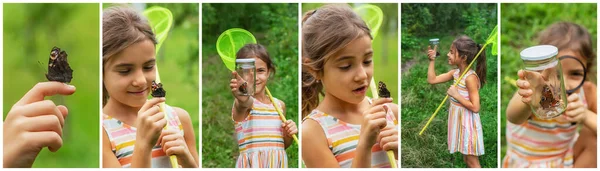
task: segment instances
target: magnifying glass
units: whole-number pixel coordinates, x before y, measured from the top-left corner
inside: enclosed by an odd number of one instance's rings
[[[566,55],[564,56],[559,57],[559,59],[561,63],[563,71],[563,75],[566,87],[566,94],[569,95],[576,92],[582,87],[585,82],[587,74],[586,72],[586,68],[583,62],[575,57],[573,56]],[[571,125],[575,125],[577,123],[573,121]]]

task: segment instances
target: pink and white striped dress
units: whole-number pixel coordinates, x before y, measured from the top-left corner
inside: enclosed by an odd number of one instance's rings
[[[450,153],[460,152],[465,155],[469,155],[480,156],[484,154],[483,134],[481,122],[479,114],[472,111],[466,108],[455,99],[450,96],[451,103],[450,103],[448,119],[448,149]],[[458,80],[462,71],[456,69],[453,75],[454,79],[454,83],[459,82],[457,86],[458,93],[465,99],[470,100],[469,94],[466,85],[466,78],[474,73],[477,76],[473,70],[469,70],[461,80]]]
[[[261,103],[259,100],[253,99],[253,105],[251,110],[247,117],[243,121],[235,122],[235,131],[237,136],[239,151],[239,155],[236,164],[236,168],[288,168],[288,160],[284,144],[282,123],[281,119],[273,105]],[[274,100],[278,102],[278,107],[281,109],[283,102],[277,99]]]
[[[310,119],[316,121],[322,128],[327,140],[328,146],[341,168],[350,168],[355,157],[360,133],[361,125],[358,125],[347,123],[325,113],[315,109],[309,115],[304,118],[304,120]],[[378,141],[371,149],[372,152],[371,157],[371,168],[390,168],[391,166],[385,151],[381,147]],[[391,110],[388,110],[386,117],[388,124],[393,124],[397,127],[397,120]]]

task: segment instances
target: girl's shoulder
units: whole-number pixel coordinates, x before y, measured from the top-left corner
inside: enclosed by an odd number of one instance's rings
[[[172,108],[172,109],[175,113],[179,119],[180,120],[184,120],[188,121],[192,119],[191,118],[188,112],[185,110],[179,107],[171,106],[167,106],[171,108]]]
[[[597,112],[597,106],[596,108],[597,102],[597,89],[596,84],[590,81],[585,81],[582,88],[583,88],[584,94],[588,107],[595,113]]]

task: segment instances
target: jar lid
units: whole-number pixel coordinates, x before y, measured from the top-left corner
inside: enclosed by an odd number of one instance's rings
[[[248,58],[244,59],[236,59],[235,62],[238,63],[254,63],[255,61],[255,59],[253,58]]]
[[[540,45],[536,46],[533,46],[525,49],[520,52],[521,59],[531,61],[543,60],[556,56],[558,53],[558,48],[554,46],[550,45]]]
[[[434,42],[435,40],[435,42],[439,41],[439,38],[432,38],[434,39],[429,39],[430,42]]]

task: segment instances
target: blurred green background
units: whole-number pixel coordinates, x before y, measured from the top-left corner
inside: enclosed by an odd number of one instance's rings
[[[199,70],[198,66],[199,56],[199,5],[196,3],[136,3],[130,5],[140,12],[148,8],[155,6],[160,6],[169,9],[172,13],[174,18],[173,25],[166,39],[156,57],[162,83],[168,93],[168,98],[166,102],[169,105],[182,108],[188,112],[191,118],[193,128],[197,144],[196,148],[199,152],[199,91],[198,93],[199,85]],[[107,8],[118,4],[111,4],[103,3],[103,8]]]
[[[519,54],[522,50],[530,46],[538,45],[537,37],[539,33],[552,24],[561,21],[568,21],[583,26],[591,35],[594,48],[596,46],[597,36],[597,24],[596,20],[597,12],[597,6],[595,3],[591,4],[576,3],[570,4],[502,4],[501,10],[501,66],[501,124],[501,155],[503,159],[507,149],[505,136],[506,126],[506,115],[505,113],[508,103],[518,88],[508,80],[518,80],[517,71],[523,67],[522,61]],[[596,82],[596,64],[593,65],[591,72],[588,76],[588,81]]]
[[[266,47],[276,68],[276,74],[269,79],[268,87],[273,96],[285,102],[286,106],[286,118],[292,120],[298,124],[298,27],[298,4],[292,4],[215,4],[203,3],[202,8],[202,65],[203,71],[202,76],[203,82],[202,97],[203,115],[202,128],[203,134],[202,167],[207,168],[230,168],[235,167],[238,151],[237,140],[235,136],[234,123],[231,118],[231,112],[233,100],[229,87],[231,73],[225,66],[216,51],[216,40],[223,31],[234,27],[246,29],[256,37],[258,43]],[[288,158],[288,168],[298,168],[298,145],[294,143],[286,150]]]
[[[33,167],[64,168],[99,168],[99,108],[100,104],[99,71],[99,43],[100,27],[99,4],[95,3],[83,4],[20,4],[6,3],[3,7],[3,23],[4,27],[3,38],[3,73],[3,101],[3,120],[14,104],[37,83],[48,81],[45,77],[50,51],[54,45],[67,52],[70,65],[74,72],[71,84],[78,88],[72,96],[56,96],[45,98],[53,100],[57,104],[64,104],[69,110],[69,115],[66,119],[63,131],[63,145],[61,149],[54,153],[44,148],[35,161]]]
[[[398,4],[393,3],[389,4],[382,3],[380,4],[375,3],[371,5],[377,5],[383,11],[383,21],[378,34],[372,42],[372,46],[374,53],[373,57],[374,67],[374,77],[376,85],[378,81],[383,81],[392,94],[393,102],[397,104],[399,100],[398,75]],[[311,10],[317,9],[326,4],[320,3],[302,3],[302,15]],[[365,4],[363,3],[350,3],[349,5],[355,8]],[[367,90],[367,96],[372,97],[371,90]]]
[[[424,168],[466,168],[460,152],[449,154],[447,146],[447,135],[448,101],[441,109],[421,137],[418,134],[446,95],[447,89],[452,85],[452,81],[434,85],[427,84],[427,74],[429,61],[426,53],[430,38],[440,38],[440,55],[436,61],[436,74],[443,74],[456,67],[447,64],[447,54],[453,41],[457,36],[466,35],[470,37],[479,44],[484,44],[490,33],[497,24],[497,4],[402,4],[402,33],[401,44],[402,54],[401,58],[402,66],[402,118],[401,140],[402,152],[402,167],[409,168],[419,167]],[[486,48],[486,58],[487,68],[486,83],[480,90],[481,109],[480,114],[481,122],[483,127],[485,154],[479,158],[482,168],[497,168],[497,109],[497,56],[491,56],[491,45]]]

